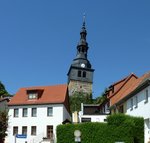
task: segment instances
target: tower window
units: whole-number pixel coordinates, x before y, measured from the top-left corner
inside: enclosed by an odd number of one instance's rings
[[[83,71],[83,77],[86,77],[86,73],[87,72]]]
[[[78,77],[81,77],[81,71],[78,71]]]
[[[84,52],[84,48],[82,48],[82,52]]]

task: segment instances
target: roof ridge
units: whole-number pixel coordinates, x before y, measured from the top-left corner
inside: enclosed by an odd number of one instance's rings
[[[123,81],[124,80],[125,80],[132,75],[135,75],[133,76],[137,77],[132,71],[129,75],[118,81],[113,83],[113,84],[110,86],[115,85]]]
[[[37,86],[39,85],[35,86],[24,87],[18,88],[21,89],[25,89],[34,88],[38,88],[51,87],[63,86],[67,86],[67,84],[57,84],[55,85],[49,85],[39,86],[41,85]]]

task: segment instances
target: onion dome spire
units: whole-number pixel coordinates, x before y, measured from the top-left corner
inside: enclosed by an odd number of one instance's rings
[[[85,14],[83,17],[83,22],[82,27],[80,33],[80,40],[77,46],[77,58],[87,59],[88,44],[86,41],[86,37],[87,33],[85,25]]]

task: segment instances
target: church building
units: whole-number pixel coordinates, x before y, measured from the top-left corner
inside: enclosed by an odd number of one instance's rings
[[[88,48],[89,50],[88,44],[86,40],[87,33],[85,25],[85,19],[84,19],[80,34],[80,40],[77,46],[77,53],[75,59],[73,60],[67,75],[68,75],[68,84],[69,94],[71,97],[74,93],[78,92],[87,94],[91,94],[92,93],[92,89],[93,77],[94,70],[91,65],[90,62],[87,57],[88,55]]]

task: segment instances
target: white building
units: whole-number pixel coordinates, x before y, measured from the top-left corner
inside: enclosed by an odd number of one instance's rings
[[[111,98],[110,100],[112,100],[114,104],[111,106],[111,110],[114,112],[118,113],[119,112],[133,116],[139,117],[143,117],[144,119],[144,141],[145,139],[144,143],[148,143],[149,140],[150,142],[150,73],[147,73],[128,84],[128,86],[123,86],[126,88],[122,88],[118,94]],[[113,101],[117,100],[116,101],[116,102]]]
[[[56,129],[57,125],[62,124],[63,120],[69,119],[70,121],[68,93],[67,85],[57,85],[55,86],[31,87],[29,88],[21,88],[11,100],[8,105],[9,109],[9,120],[8,133],[8,137],[9,143],[43,143],[52,141],[56,142]]]
[[[83,104],[82,102],[81,107],[81,111],[79,113],[79,122],[106,122],[107,116],[109,115],[109,111],[108,110],[105,112],[103,111],[102,113],[101,108],[99,104]]]
[[[148,142],[150,138],[150,80],[147,80],[139,86],[135,91],[140,90],[137,93],[132,96],[130,96],[130,97],[126,102],[126,114],[130,115],[135,116],[143,117],[144,119],[144,124],[145,132],[144,130],[145,138],[145,143],[149,143]]]

